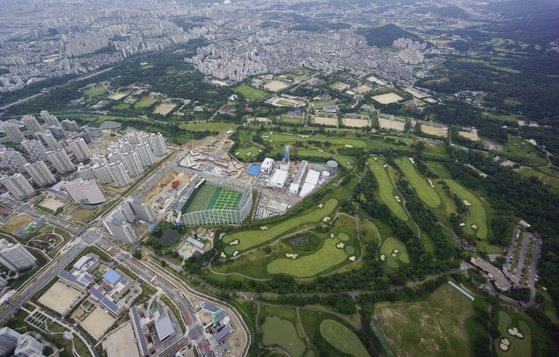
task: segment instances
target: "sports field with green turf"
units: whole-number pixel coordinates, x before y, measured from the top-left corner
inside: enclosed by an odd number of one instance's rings
[[[83,92],[86,97],[96,97],[104,94],[108,92],[106,88],[103,86],[95,86],[97,87],[92,87],[84,89]]]
[[[330,319],[326,319],[321,322],[320,327],[320,333],[325,340],[338,350],[344,353],[358,357],[365,357],[370,356],[360,340],[352,331],[337,321]]]
[[[241,197],[241,193],[206,183],[204,183],[194,194],[189,203],[183,207],[183,213],[214,209],[236,209],[238,203]]]
[[[270,94],[266,92],[250,86],[244,85],[242,85],[235,88],[234,87],[234,92],[240,94],[247,99],[247,100],[252,102],[261,101],[268,98]]]
[[[426,300],[407,302],[385,302],[374,304],[373,324],[381,331],[394,354],[400,356],[473,356],[466,324],[467,320],[474,314],[473,303],[459,292],[449,285],[445,284],[433,292]]]
[[[380,198],[397,217],[404,221],[408,221],[408,217],[401,204],[396,200],[394,192],[394,188],[392,183],[384,167],[383,168],[384,162],[380,159],[376,161],[372,159],[368,161],[370,168],[375,176],[378,183],[379,187]]]
[[[321,222],[323,218],[328,216],[331,217],[338,203],[336,199],[328,199],[322,208],[314,208],[310,211],[304,214],[288,219],[281,223],[275,224],[266,230],[257,229],[245,231],[241,231],[231,234],[226,235],[223,239],[224,243],[229,243],[239,238],[239,243],[236,247],[237,251],[242,251],[251,248],[279,237],[289,231],[300,226],[310,223]]]
[[[133,107],[137,109],[141,109],[148,108],[154,105],[158,100],[158,99],[150,97],[143,97],[135,103],[134,103]]]
[[[341,240],[338,238],[326,238],[323,247],[315,253],[295,259],[287,258],[280,258],[273,261],[267,266],[267,271],[272,274],[285,274],[299,278],[303,278],[312,277],[335,266],[344,262],[348,257],[343,248],[337,248],[336,246]]]
[[[213,197],[208,206],[208,209],[235,209],[241,197],[241,193],[236,191],[231,190],[219,187]]]
[[[466,201],[470,204],[469,209],[469,215],[465,223],[464,231],[468,234],[474,235],[481,239],[486,239],[488,232],[486,213],[484,206],[478,198],[471,192],[453,180],[449,179],[444,180],[452,191],[454,191],[461,199]],[[471,227],[475,224],[477,227],[477,231]]]
[[[416,192],[419,197],[424,203],[430,207],[435,208],[440,205],[440,199],[436,191],[429,184],[425,177],[422,176],[408,158],[399,158],[395,160],[398,166],[402,171]]]

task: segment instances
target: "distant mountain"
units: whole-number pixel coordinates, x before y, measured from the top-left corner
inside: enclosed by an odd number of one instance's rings
[[[424,7],[417,9],[417,12],[422,13],[431,13],[437,16],[447,18],[469,19],[470,15],[466,11],[459,7],[454,5],[450,5],[448,6],[444,6],[440,7],[434,6],[430,6]]]
[[[360,30],[359,33],[366,37],[368,46],[385,47],[391,47],[394,40],[401,38],[409,38],[415,41],[420,40],[418,36],[405,30],[394,24],[388,24],[381,27]]]

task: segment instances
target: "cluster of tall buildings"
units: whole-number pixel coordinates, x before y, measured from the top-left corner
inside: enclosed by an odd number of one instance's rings
[[[133,178],[141,175],[147,167],[153,166],[156,162],[156,157],[160,157],[167,154],[167,147],[163,136],[159,133],[148,134],[144,132],[138,132],[134,131],[128,133],[115,144],[108,147],[107,155],[93,155],[88,165],[78,164],[78,175],[84,180],[96,179],[100,184],[112,184],[119,187],[128,186]]]
[[[1,124],[1,128],[12,143],[18,145],[23,150],[19,151],[0,145],[0,181],[16,199],[24,199],[33,195],[35,191],[32,184],[39,187],[45,187],[53,185],[57,181],[53,172],[63,175],[73,172],[76,168],[74,161],[81,162],[89,160],[91,156],[86,140],[90,141],[89,136],[79,132],[79,127],[75,121],[67,120],[59,121],[57,117],[44,110],[39,113],[44,124],[40,124],[38,120],[32,115],[23,116],[19,124],[15,122],[5,122]],[[27,130],[22,132],[21,127],[22,126]]]
[[[156,220],[156,216],[155,212],[151,206],[138,199],[133,198],[127,200],[120,206],[103,222],[105,227],[109,232],[113,238],[128,243],[133,243],[137,240],[137,236],[131,224],[139,220],[146,222],[153,222]]]
[[[34,333],[29,333],[29,332],[22,334],[8,327],[4,327],[0,329],[0,356],[14,356],[18,357],[37,356],[43,356],[44,344],[38,339],[39,335]]]

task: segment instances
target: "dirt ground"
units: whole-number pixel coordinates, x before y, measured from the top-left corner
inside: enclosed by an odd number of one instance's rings
[[[421,125],[421,131],[426,134],[435,136],[446,137],[447,135],[448,130],[444,128],[435,127],[433,126]]]
[[[83,294],[79,291],[66,285],[59,281],[57,281],[54,285],[47,290],[38,300],[39,303],[45,306],[62,315],[66,314],[71,307],[79,300],[82,295]]]
[[[176,171],[170,171],[158,184],[153,186],[149,192],[143,197],[144,201],[148,203],[152,203],[156,201],[161,193],[168,189],[172,189],[171,185],[175,180],[179,180],[181,182],[181,186],[185,184],[189,181],[190,176],[185,173],[180,172]]]
[[[463,137],[473,141],[478,141],[479,139],[479,135],[478,137],[477,131],[469,132],[471,131],[459,131],[459,135]]]
[[[50,210],[55,211],[59,208],[65,207],[66,203],[55,199],[50,197],[48,197],[40,203],[40,207],[41,206]]]
[[[97,340],[113,325],[116,320],[107,312],[102,309],[101,307],[97,306],[80,324],[89,334]]]
[[[334,118],[315,116],[313,118],[313,122],[316,124],[320,125],[333,126],[338,126],[338,119],[334,117]]]
[[[360,119],[344,118],[343,120],[345,126],[350,127],[360,128],[370,126],[370,120],[364,119]]]
[[[155,114],[159,114],[164,116],[170,113],[176,106],[174,103],[161,103],[155,108],[154,112]]]
[[[395,103],[403,99],[402,97],[394,93],[390,92],[391,93],[387,93],[379,95],[373,96],[372,99],[382,104],[388,104]]]
[[[389,129],[401,131],[404,131],[404,127],[405,123],[402,121],[380,118],[378,119],[379,123],[379,126],[384,129]]]
[[[276,80],[272,80],[264,85],[264,88],[268,90],[273,92],[277,92],[289,87],[290,86],[286,83],[282,81]]]
[[[107,336],[107,337],[102,344],[107,353],[107,357],[128,357],[137,356],[139,352],[137,346],[134,335],[132,325],[129,320],[127,323],[123,325]]]

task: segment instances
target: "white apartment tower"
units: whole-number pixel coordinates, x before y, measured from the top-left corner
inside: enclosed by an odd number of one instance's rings
[[[7,268],[9,270],[13,272],[19,272],[35,266],[37,262],[36,258],[23,246],[20,244],[13,244],[4,239],[0,239],[0,264]]]
[[[96,164],[92,166],[92,168],[93,172],[96,179],[100,184],[107,184],[113,182],[113,180],[108,164]]]
[[[62,146],[52,134],[47,130],[45,131],[36,133],[35,136],[38,138],[52,150],[62,149]]]
[[[46,150],[43,144],[38,140],[26,140],[21,143],[22,146],[25,150],[30,156],[33,161],[43,161],[47,159],[46,154]]]
[[[123,242],[128,243],[133,243],[138,239],[131,225],[127,222],[115,216],[111,216],[104,221],[104,225],[111,235],[114,238]]]
[[[136,151],[131,151],[133,152],[126,153],[122,155],[122,161],[126,168],[126,169],[131,177],[135,177],[141,175],[144,171],[140,157]]]
[[[46,110],[42,110],[40,113],[40,115],[43,120],[47,125],[48,126],[52,126],[61,127],[61,125],[56,116],[52,115],[47,111]]]
[[[34,135],[36,133],[42,131],[41,125],[39,123],[35,117],[31,115],[26,115],[22,117],[22,121],[25,127],[27,128],[28,132]]]
[[[152,133],[149,137],[150,147],[151,147],[154,154],[159,157],[167,154],[167,149],[165,141],[163,135],[160,133],[154,134],[156,133]]]
[[[77,170],[78,174],[82,180],[88,180],[95,179],[95,175],[91,166],[89,165],[85,165],[81,163],[77,165]]]
[[[91,157],[91,154],[85,141],[83,138],[78,138],[68,142],[68,146],[71,151],[79,162],[83,162],[87,160]]]
[[[136,148],[142,162],[142,165],[145,167],[151,166],[151,165],[155,164],[155,158],[151,148],[148,143],[142,143],[144,144],[139,144]]]
[[[70,159],[66,152],[62,148],[54,151],[48,151],[46,154],[49,161],[53,164],[55,168],[59,173],[63,174],[74,171],[75,167],[73,163]]]
[[[23,200],[34,195],[35,191],[31,185],[27,180],[20,172],[16,174],[8,177],[0,178],[0,181],[15,198],[19,200]]]
[[[121,187],[129,185],[131,180],[129,175],[128,174],[124,165],[121,161],[117,163],[113,163],[109,165],[110,172],[113,179],[115,185],[119,187]]]
[[[20,144],[21,142],[25,140],[25,137],[20,130],[17,125],[12,123],[6,122],[2,123],[2,128],[12,143],[16,144]]]
[[[39,186],[44,187],[56,183],[56,180],[54,176],[50,171],[47,166],[43,161],[38,161],[31,164],[29,163],[24,166],[24,168],[31,177],[35,183]]]
[[[13,172],[22,172],[24,171],[23,167],[27,162],[24,156],[19,152],[11,148],[0,148],[0,168]]]

